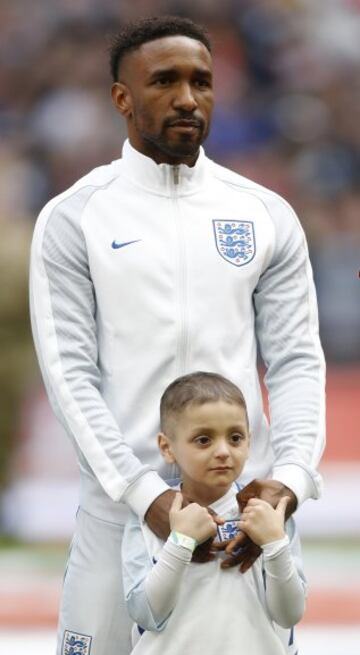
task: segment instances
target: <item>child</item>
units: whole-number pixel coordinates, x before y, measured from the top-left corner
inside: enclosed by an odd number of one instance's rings
[[[134,515],[126,527],[123,549],[125,594],[129,612],[136,623],[137,634],[142,634],[135,645],[131,655],[237,655],[280,655],[296,653],[292,626],[301,619],[304,611],[305,583],[300,567],[300,548],[292,520],[288,521],[286,532],[284,526],[286,499],[281,500],[275,510],[265,501],[254,498],[249,501],[241,517],[236,499],[239,486],[237,482],[248,456],[250,441],[247,411],[243,395],[234,384],[217,374],[199,372],[178,378],[164,392],[160,405],[161,433],[157,436],[160,451],[167,463],[177,464],[181,472],[181,482],[170,512],[171,533],[165,544],[159,539]],[[218,534],[220,541],[240,529],[262,548],[262,555],[244,575],[236,569],[221,569],[222,553],[215,554],[213,560],[203,564],[190,562],[196,545]],[[191,502],[182,508],[183,495]],[[220,519],[207,511],[209,506]]]

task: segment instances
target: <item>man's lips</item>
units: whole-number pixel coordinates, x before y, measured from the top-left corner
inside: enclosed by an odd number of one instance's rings
[[[200,127],[200,125],[199,121],[187,120],[178,120],[171,123],[171,126],[191,126]]]
[[[186,128],[191,129],[195,128],[200,129],[202,128],[202,122],[194,119],[178,119],[168,123],[167,126],[170,127]]]

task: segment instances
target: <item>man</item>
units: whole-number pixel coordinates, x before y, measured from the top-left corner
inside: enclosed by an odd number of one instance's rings
[[[261,479],[248,487],[240,501],[257,494],[275,505],[283,494],[291,497],[290,511],[307,498],[319,496],[319,477],[315,470],[323,448],[323,359],[319,343],[315,297],[304,236],[294,213],[280,197],[208,160],[200,146],[209,130],[213,101],[210,43],[205,32],[189,20],[168,17],[142,20],[124,29],[114,42],[111,53],[113,103],[127,122],[129,140],[125,143],[122,158],[92,172],[45,206],[36,226],[32,250],[31,299],[34,337],[43,374],[55,411],[64,424],[77,450],[81,474],[80,511],[65,581],[59,629],[58,654],[69,654],[76,644],[81,655],[127,654],[129,621],[123,609],[120,568],[121,538],[129,507],[145,520],[156,534],[164,539],[169,531],[168,512],[175,494],[163,480],[175,477],[177,469],[161,465],[156,445],[159,400],[165,387],[180,374],[200,369],[223,373],[243,389],[249,412],[252,444],[245,480]],[[256,365],[256,335],[266,364],[272,423],[271,433],[264,417]],[[250,543],[235,561],[249,567],[258,554]]]

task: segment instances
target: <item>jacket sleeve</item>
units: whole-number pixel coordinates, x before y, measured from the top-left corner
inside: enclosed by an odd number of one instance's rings
[[[80,222],[83,209],[96,188],[89,185],[64,194],[48,204],[40,215],[34,233],[31,255],[30,288],[31,319],[35,345],[44,380],[53,409],[83,457],[108,495],[115,501],[123,500],[142,517],[152,501],[168,488],[157,474],[138,460],[127,443],[101,394],[101,378],[98,362],[96,315],[96,296],[90,275],[86,245]]]
[[[272,476],[293,490],[301,504],[308,497],[318,498],[321,492],[321,479],[316,470],[324,447],[325,437],[325,365],[318,332],[318,320],[315,290],[305,237],[297,218],[287,203],[274,194],[263,193],[263,201],[273,222],[274,236],[274,245],[271,258],[261,276],[254,294],[256,329],[261,352],[266,368],[265,382],[269,397],[272,448],[276,457]]]

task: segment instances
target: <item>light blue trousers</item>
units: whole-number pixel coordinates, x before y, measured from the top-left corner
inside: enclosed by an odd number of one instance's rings
[[[65,575],[59,620],[58,634],[57,655],[69,655],[77,651],[83,655],[128,655],[131,651],[130,637],[132,622],[127,613],[123,592],[121,568],[121,545],[123,534],[123,526],[96,518],[80,508],[77,515],[76,528]]]

